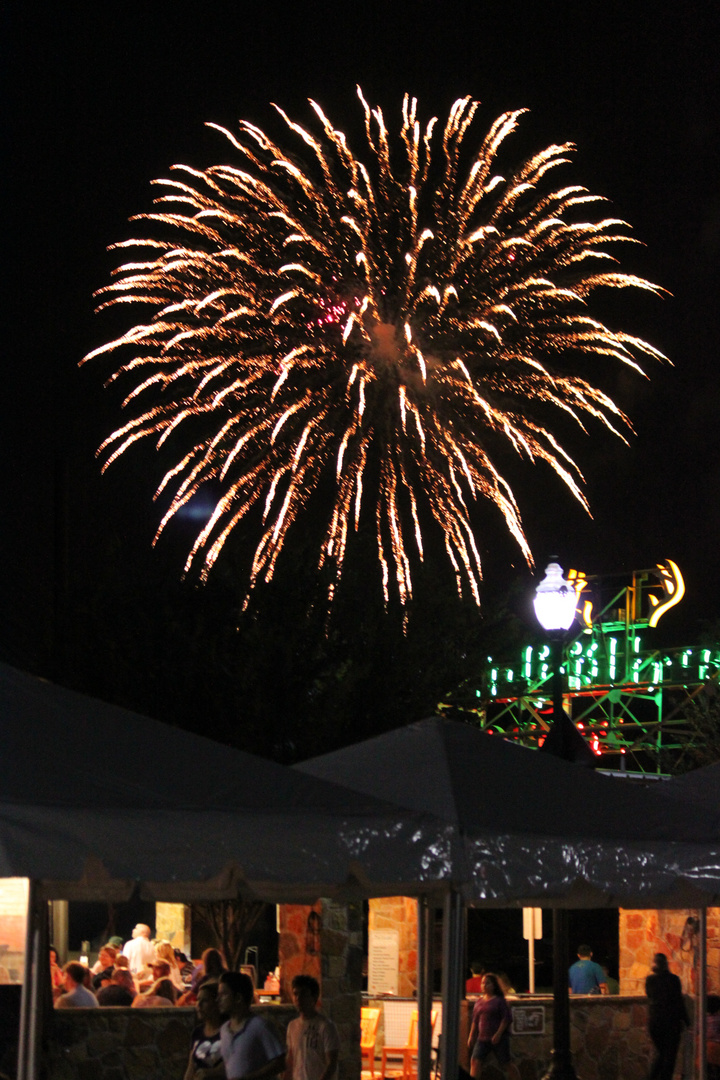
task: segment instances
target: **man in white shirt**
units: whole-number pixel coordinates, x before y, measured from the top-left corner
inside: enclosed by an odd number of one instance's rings
[[[150,940],[151,936],[150,927],[145,924],[137,924],[132,932],[132,939],[123,946],[123,954],[128,958],[131,972],[133,976],[152,963],[155,959],[155,949]]]
[[[337,1068],[339,1049],[339,1037],[335,1025],[318,1011],[319,985],[314,977],[307,975],[296,975],[292,981],[293,999],[300,1015],[287,1026],[287,1051],[285,1080],[337,1080]]]

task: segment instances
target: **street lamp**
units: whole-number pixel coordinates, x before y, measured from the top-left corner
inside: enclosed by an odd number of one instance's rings
[[[574,620],[577,601],[577,593],[573,586],[564,579],[562,568],[557,562],[551,562],[546,569],[546,577],[537,585],[534,605],[537,618],[543,628],[553,634],[568,630]]]
[[[571,584],[564,579],[561,566],[553,560],[546,569],[546,576],[537,587],[534,602],[536,616],[550,638],[552,658],[553,726],[561,724],[563,709],[563,688],[562,665],[564,636],[573,623],[577,601],[577,593]],[[542,1080],[577,1080],[570,1049],[570,1024],[568,978],[568,918],[566,909],[553,908],[553,1004],[554,1028],[552,1058],[550,1065]]]

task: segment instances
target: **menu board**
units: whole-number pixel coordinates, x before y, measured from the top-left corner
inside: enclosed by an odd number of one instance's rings
[[[368,978],[368,994],[398,994],[399,966],[399,931],[390,929],[372,930],[369,935]]]

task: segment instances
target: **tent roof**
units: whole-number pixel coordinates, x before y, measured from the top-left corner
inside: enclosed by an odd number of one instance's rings
[[[597,773],[482,732],[467,724],[432,717],[295,766],[298,770],[413,809],[423,809],[467,832],[487,831],[623,841],[636,840],[693,841],[720,840],[720,799],[716,811],[690,818],[686,803],[657,797],[657,793],[626,781]]]
[[[165,899],[235,896],[240,889],[268,899],[305,899],[347,888],[374,894],[397,890],[399,882],[412,891],[421,882],[432,888],[447,867],[447,854],[438,843],[437,822],[243,752],[76,693],[0,664],[0,876],[27,876],[44,881],[47,895],[71,898],[103,896],[120,899],[142,882],[146,893]]]
[[[272,810],[278,807],[362,815],[379,809],[375,798],[349,792],[332,783],[320,783],[278,764],[37,678],[0,663],[0,771],[3,777],[1,802],[21,805],[142,809],[154,808]]]
[[[398,801],[400,806],[425,809],[451,824],[461,839],[465,862],[461,887],[469,902],[495,906],[522,905],[677,907],[708,901],[719,893],[720,813],[690,807],[688,803],[557,759],[482,733],[470,725],[434,718],[392,731],[348,748],[303,763],[295,768],[323,778],[332,778],[359,791]]]

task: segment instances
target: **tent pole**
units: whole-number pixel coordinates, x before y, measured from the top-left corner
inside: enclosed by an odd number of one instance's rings
[[[568,972],[568,914],[565,909],[553,908],[553,1047],[550,1066],[541,1080],[577,1080],[570,1049],[570,1022]]]
[[[462,969],[462,960],[463,922],[462,918],[463,902],[459,893],[451,888],[445,898],[444,911],[443,940],[443,992],[441,1073],[444,1080],[456,1080],[458,1073],[458,1060],[460,992]]]
[[[36,968],[34,963],[35,939],[35,916],[37,884],[32,878],[29,882],[25,946],[25,959],[19,1024],[17,1080],[30,1080],[30,1033],[32,1029],[31,1017],[34,979]]]
[[[707,1058],[706,1027],[705,1018],[707,1014],[707,908],[702,906],[699,910],[699,968],[696,1001],[696,1007],[695,1028],[697,1040],[698,1052],[697,1056],[699,1080],[706,1080],[707,1074]]]
[[[418,1014],[418,1080],[429,1080],[431,1068],[431,1055],[432,1033],[431,1021],[432,1001],[432,973],[433,969],[432,956],[433,946],[431,917],[433,910],[426,895],[420,895],[417,902],[418,914],[418,983],[417,992]]]

